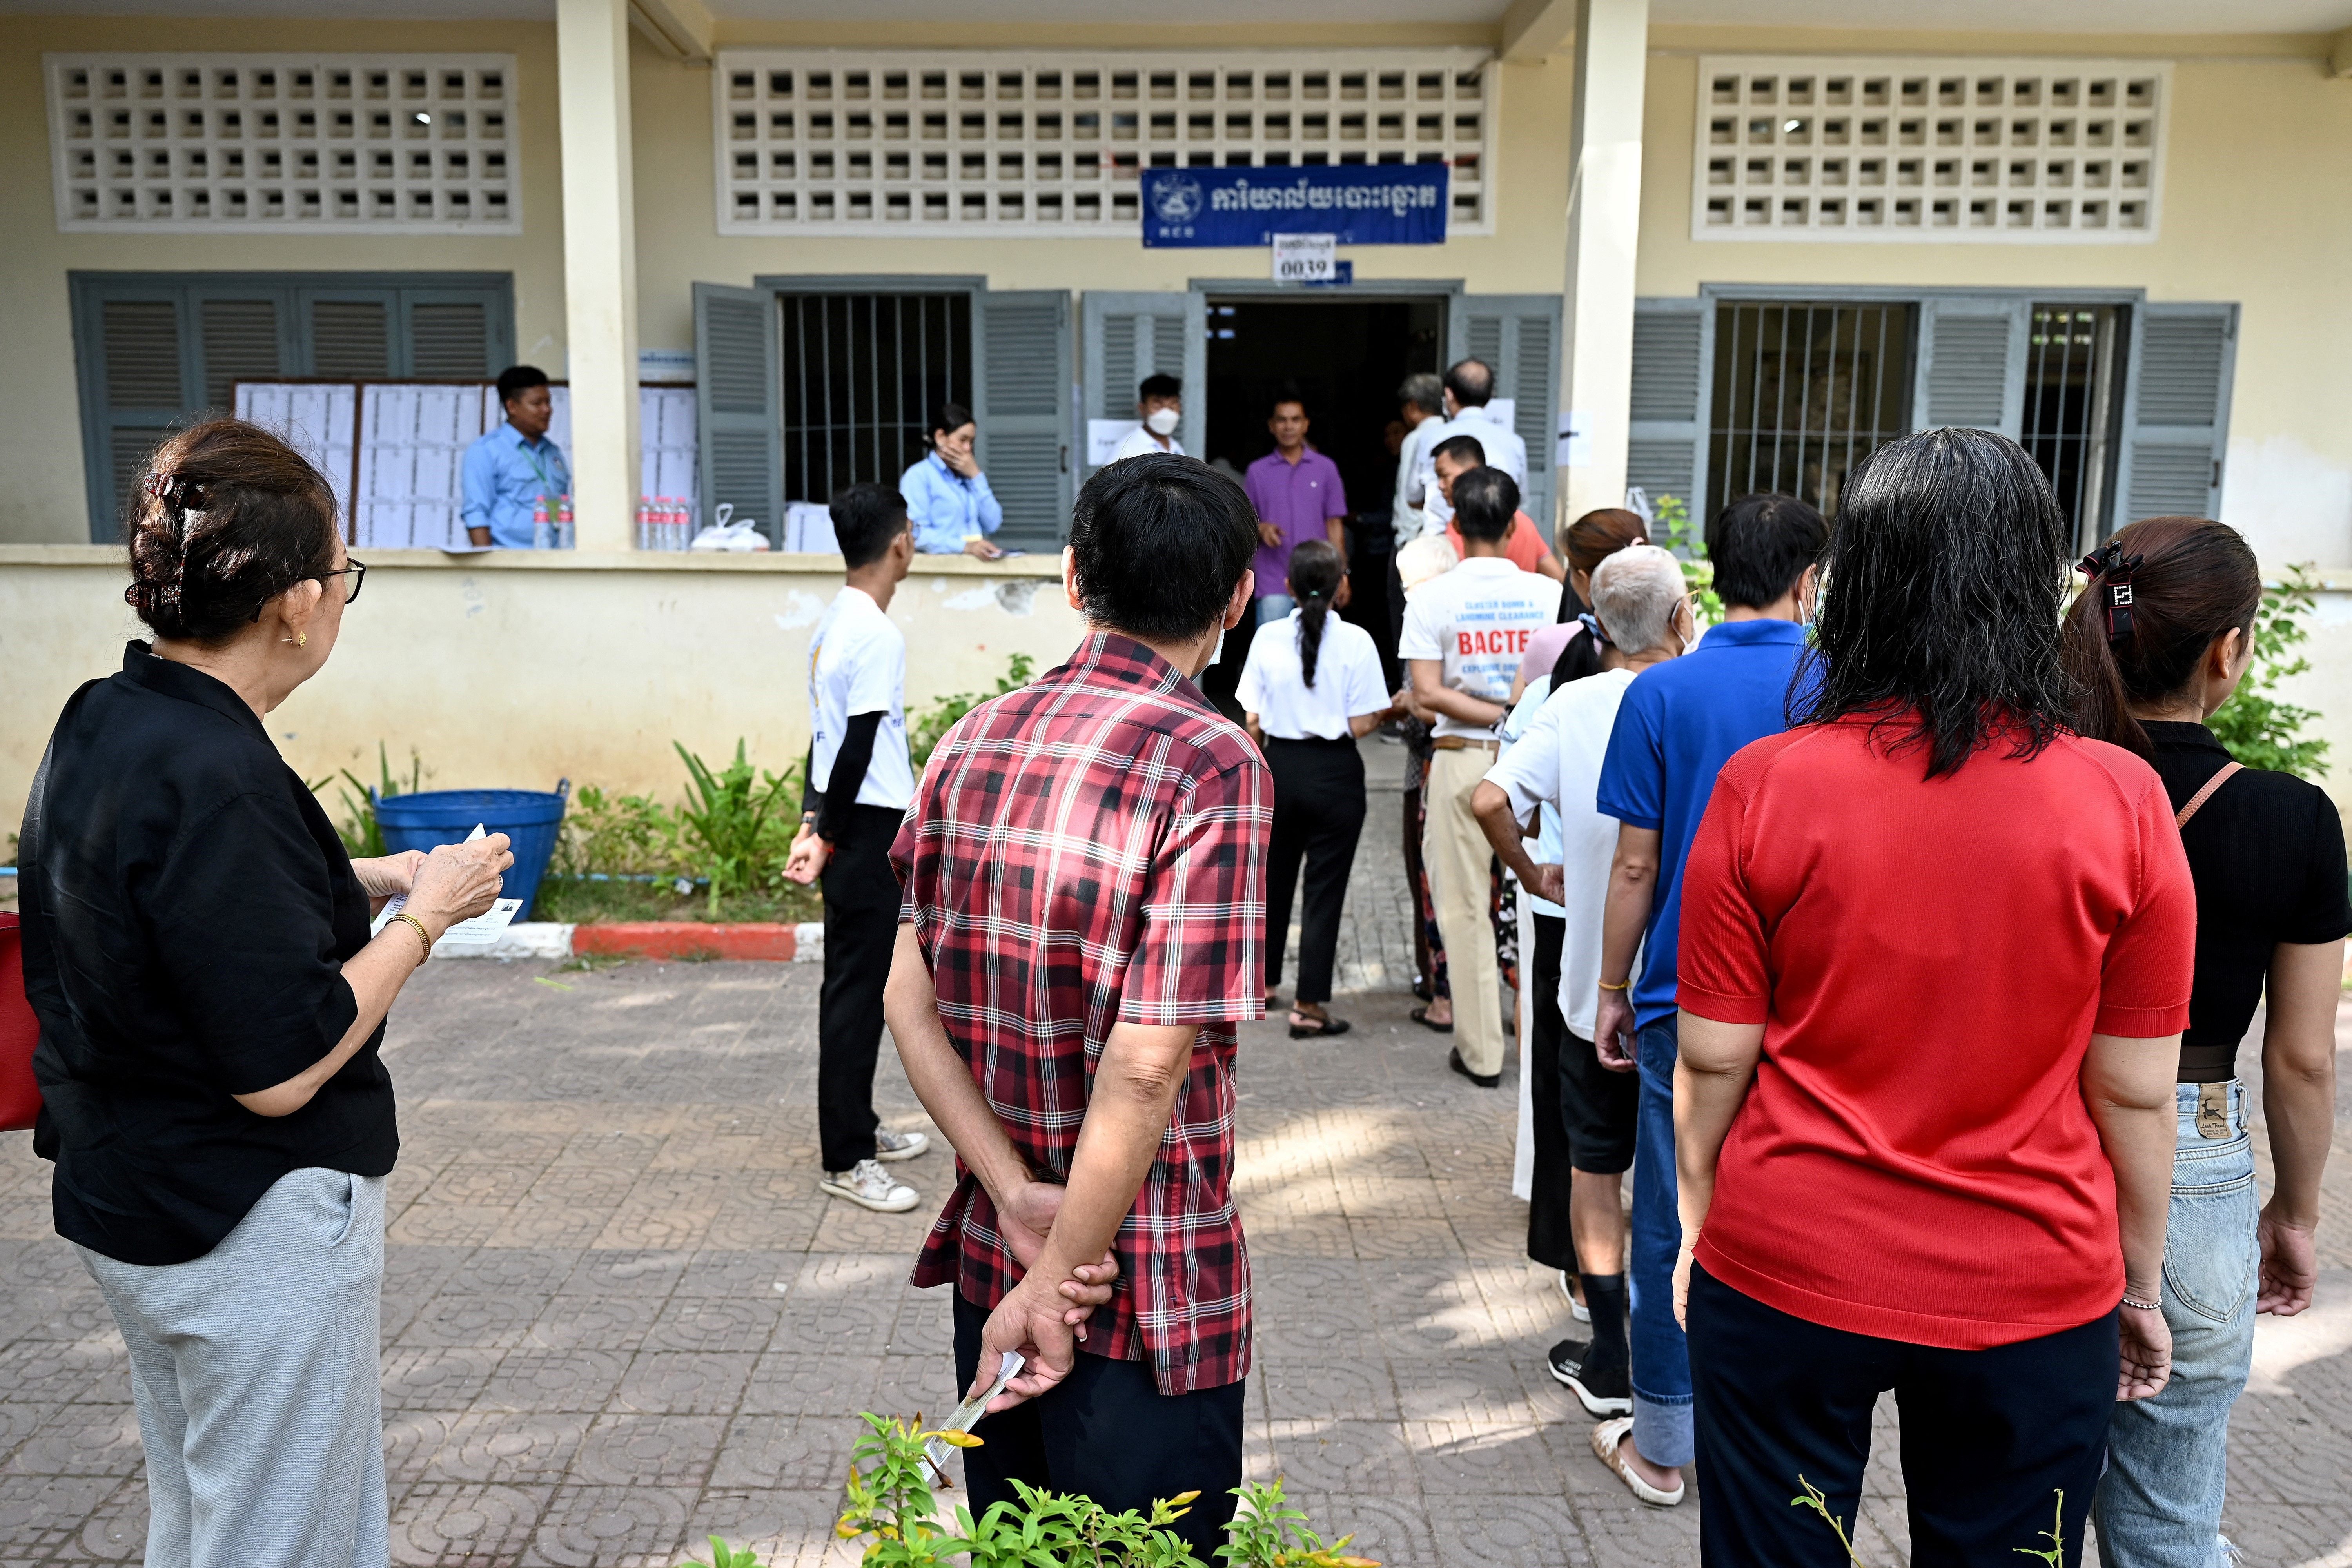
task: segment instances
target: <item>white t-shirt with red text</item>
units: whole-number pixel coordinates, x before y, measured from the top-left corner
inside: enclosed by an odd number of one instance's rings
[[[1556,581],[1521,570],[1507,558],[1474,556],[1409,595],[1398,654],[1402,659],[1442,659],[1444,686],[1497,704],[1507,702],[1520,660],[1534,633],[1556,621],[1561,588]],[[1441,714],[1433,730],[1436,735],[1493,740],[1495,727],[1475,725]]]

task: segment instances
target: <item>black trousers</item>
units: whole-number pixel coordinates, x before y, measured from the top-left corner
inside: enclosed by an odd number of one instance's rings
[[[1532,1019],[1528,1062],[1533,1118],[1533,1166],[1528,1237],[1528,1257],[1546,1268],[1579,1272],[1570,1217],[1571,1151],[1562,1109],[1561,1055],[1569,1032],[1557,1003],[1565,921],[1538,913],[1532,919],[1535,939],[1529,998]]]
[[[873,1107],[873,1087],[883,1026],[883,998],[896,942],[901,888],[887,857],[904,814],[887,807],[856,805],[846,826],[838,832],[821,880],[825,939],[819,1017],[818,1112],[824,1169],[845,1172],[873,1154],[878,1121]]]
[[[964,1450],[967,1505],[976,1520],[995,1501],[1018,1502],[1011,1482],[1087,1496],[1109,1511],[1149,1510],[1152,1501],[1197,1489],[1201,1495],[1172,1528],[1203,1561],[1213,1562],[1239,1501],[1230,1493],[1242,1480],[1246,1381],[1179,1395],[1160,1394],[1146,1363],[1110,1360],[1080,1351],[1071,1374],[1045,1395],[981,1420],[974,1430],[983,1446]],[[957,1295],[954,1307],[957,1388],[969,1391],[977,1376],[981,1338],[989,1312]]]
[[[1821,1489],[1840,1521],[1852,1532],[1868,1456],[1873,1406],[1879,1393],[1893,1388],[1900,1404],[1901,1449],[1915,1568],[2009,1568],[2021,1551],[2051,1548],[2046,1534],[2062,1517],[2066,1568],[2078,1564],[2093,1493],[2102,1470],[2117,1373],[2118,1332],[2113,1313],[2044,1337],[1978,1352],[1922,1346],[1830,1329],[1771,1309],[1694,1267],[1687,1315],[1698,1471],[1702,1482],[1701,1562],[1707,1567],[1847,1568],[1848,1556],[1817,1512],[1790,1505],[1807,1481]]]
[[[1297,1000],[1322,1004],[1330,998],[1339,923],[1355,852],[1367,809],[1364,766],[1354,740],[1286,740],[1268,737],[1265,749],[1276,788],[1269,858],[1265,976],[1269,991],[1280,982],[1293,897],[1304,859],[1305,890]]]

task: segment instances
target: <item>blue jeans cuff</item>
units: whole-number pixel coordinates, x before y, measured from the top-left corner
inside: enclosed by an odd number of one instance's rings
[[[1695,1457],[1695,1404],[1690,1397],[1669,1401],[1650,1400],[1637,1391],[1633,1396],[1633,1440],[1638,1452],[1652,1463],[1665,1468],[1680,1468],[1691,1464]]]

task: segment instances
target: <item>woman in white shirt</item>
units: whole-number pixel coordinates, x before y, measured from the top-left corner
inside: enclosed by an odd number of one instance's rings
[[[1339,552],[1324,541],[1307,541],[1291,552],[1286,573],[1287,591],[1298,605],[1285,620],[1267,626],[1254,638],[1236,689],[1251,733],[1264,747],[1276,787],[1269,868],[1265,981],[1270,1009],[1280,980],[1293,895],[1305,862],[1305,890],[1298,981],[1288,1019],[1291,1038],[1340,1035],[1350,1026],[1328,1014],[1342,904],[1366,808],[1365,774],[1355,740],[1378,725],[1391,710],[1377,651],[1369,633],[1331,615],[1331,603],[1343,574]]]

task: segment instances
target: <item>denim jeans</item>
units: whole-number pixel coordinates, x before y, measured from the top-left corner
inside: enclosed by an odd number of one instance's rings
[[[1672,1276],[1681,1243],[1675,1151],[1673,1086],[1677,1050],[1676,1022],[1671,1016],[1638,1029],[1640,1093],[1630,1227],[1629,1308],[1635,1447],[1643,1458],[1664,1468],[1690,1464],[1694,1452],[1693,1386],[1684,1331],[1675,1319]]]
[[[1297,607],[1297,600],[1286,594],[1276,593],[1263,595],[1255,601],[1255,620],[1257,625],[1264,626],[1284,619]]]
[[[2094,1505],[2102,1560],[2110,1568],[2222,1568],[2230,1560],[2220,1531],[2225,1492],[2229,1415],[2248,1379],[2254,1332],[2260,1202],[2242,1082],[2178,1085],[2179,1126],[2165,1256],[2163,1306],[2174,1339],[2171,1380],[2155,1398],[2116,1405],[2110,1427],[2110,1463]],[[2200,1130],[2200,1091],[2215,1100]]]

